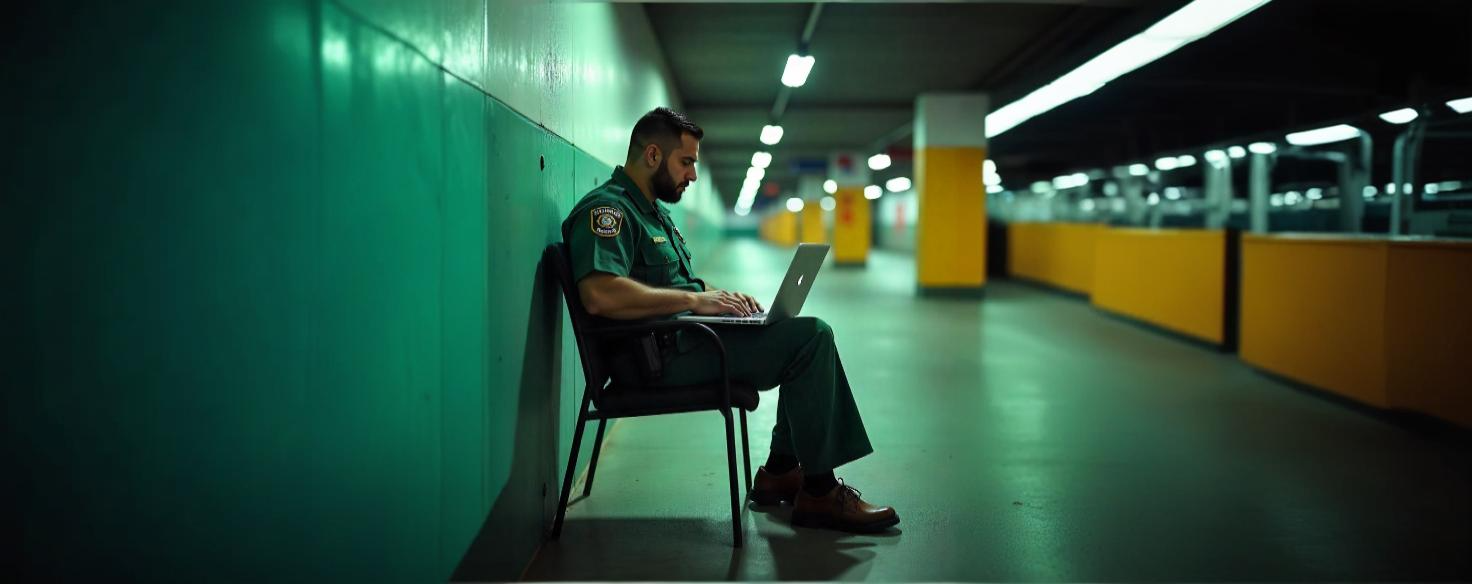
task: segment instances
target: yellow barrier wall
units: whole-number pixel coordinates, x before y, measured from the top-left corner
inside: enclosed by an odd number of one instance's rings
[[[1472,376],[1468,373],[1472,358],[1472,269],[1472,243],[1396,241],[1390,244],[1388,289],[1386,310],[1390,401],[1392,406],[1426,413],[1472,427]]]
[[[1242,242],[1240,353],[1242,360],[1262,368],[1378,407],[1390,407],[1387,389],[1386,326],[1385,312],[1388,247],[1384,239],[1278,235],[1243,235]]]
[[[1092,304],[1100,308],[1130,316],[1187,335],[1220,344],[1224,339],[1224,325],[1227,236],[1223,230],[1105,229],[1095,231],[1093,277],[1091,291]]]
[[[1094,242],[1096,234],[1105,228],[1091,224],[1035,223],[1013,223],[1008,226],[1008,252],[1009,270],[1012,275],[1048,284],[1071,291],[1088,294],[1092,287],[1094,275]]]
[[[784,210],[776,213],[771,217],[770,234],[769,241],[777,245],[790,246],[796,245],[798,241],[798,215],[793,212]]]

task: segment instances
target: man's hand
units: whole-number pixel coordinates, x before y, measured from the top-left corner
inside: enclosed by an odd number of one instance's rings
[[[730,314],[734,314],[738,316],[747,316],[762,309],[753,297],[742,293],[717,290],[713,290],[696,294],[696,303],[692,310],[696,315],[715,316]]]
[[[577,283],[580,297],[589,314],[606,318],[622,320],[662,317],[688,310],[697,314],[709,316],[729,314],[748,316],[763,309],[755,299],[746,294],[716,290],[699,293],[673,289],[653,288],[633,279],[602,272],[593,272]]]
[[[744,302],[750,313],[762,312],[763,308],[755,298],[744,293],[738,292],[730,292]]]

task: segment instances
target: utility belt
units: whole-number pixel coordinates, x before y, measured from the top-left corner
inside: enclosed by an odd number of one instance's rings
[[[656,381],[662,378],[665,364],[669,359],[678,353],[676,331],[670,330],[663,331],[653,331],[640,336],[640,347],[642,355],[641,364],[641,372],[645,377],[646,381]]]
[[[662,379],[666,364],[672,358],[680,353],[678,332],[674,330],[659,330],[622,338],[615,340],[609,352],[614,361],[613,368],[616,373],[622,373],[626,376],[631,373],[635,373],[644,385],[652,384]],[[631,362],[634,366],[628,367]]]

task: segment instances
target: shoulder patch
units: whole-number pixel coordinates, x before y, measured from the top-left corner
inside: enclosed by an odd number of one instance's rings
[[[591,209],[590,224],[592,232],[601,237],[609,238],[618,236],[621,232],[623,218],[623,214],[619,209],[609,206],[601,206]]]

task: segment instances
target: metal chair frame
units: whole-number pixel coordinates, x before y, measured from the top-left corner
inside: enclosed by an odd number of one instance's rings
[[[607,421],[611,419],[717,410],[724,417],[731,504],[734,547],[742,547],[741,506],[738,488],[732,408],[739,412],[746,492],[750,492],[752,481],[746,409],[733,406],[726,351],[719,337],[711,327],[698,323],[671,320],[618,324],[596,323],[584,308],[572,277],[566,244],[559,242],[548,245],[543,255],[544,265],[551,270],[566,302],[586,382],[583,398],[563,481],[557,513],[550,534],[552,540],[559,539],[575,476],[576,466],[586,423],[595,420],[599,422],[583,492],[585,497],[591,494]],[[719,352],[720,374],[719,383],[694,389],[719,389],[719,398],[700,404],[659,404],[654,399],[646,408],[605,410],[594,407],[602,402],[602,393],[610,386],[609,375],[603,364],[601,345],[610,340],[627,339],[676,330],[688,330],[706,336]],[[649,391],[652,398],[668,388],[651,389],[620,386],[618,391]]]

